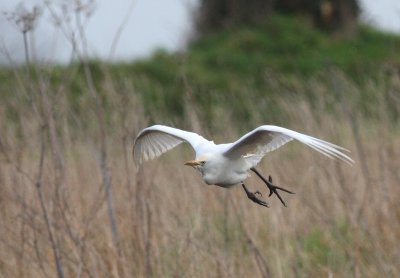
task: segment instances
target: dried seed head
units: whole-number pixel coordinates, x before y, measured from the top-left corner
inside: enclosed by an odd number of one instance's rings
[[[42,11],[41,7],[37,5],[33,6],[31,10],[28,10],[23,3],[19,3],[16,7],[14,12],[5,12],[4,14],[8,21],[13,22],[22,33],[26,33],[33,30],[35,27],[39,18],[42,13]]]

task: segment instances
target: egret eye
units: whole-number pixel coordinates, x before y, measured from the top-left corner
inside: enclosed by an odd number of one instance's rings
[[[200,164],[201,162],[201,166],[202,166],[207,162],[205,161],[201,161]]]

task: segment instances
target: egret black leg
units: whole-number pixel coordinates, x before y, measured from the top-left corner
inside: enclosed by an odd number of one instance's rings
[[[270,191],[269,198],[272,194],[276,194],[279,199],[286,208],[286,204],[283,200],[279,194],[277,190],[280,190],[291,194],[295,194],[295,193],[283,188],[276,186],[272,183],[272,178],[270,175],[268,180],[263,177],[255,168],[251,168],[252,171],[255,172],[258,177],[263,180],[269,189]]]
[[[260,205],[267,207],[269,207],[267,202],[266,202],[262,200],[257,197],[257,194],[261,196],[263,195],[258,191],[252,192],[251,192],[248,190],[244,184],[243,182],[242,185],[242,186],[244,190],[245,191],[248,198],[254,202]]]

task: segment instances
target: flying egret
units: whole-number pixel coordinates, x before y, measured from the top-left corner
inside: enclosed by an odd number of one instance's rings
[[[237,184],[241,184],[248,198],[257,204],[268,207],[268,204],[256,195],[262,196],[259,191],[251,192],[246,188],[244,182],[249,175],[250,170],[254,172],[260,178],[261,178],[270,190],[269,196],[275,193],[285,207],[286,205],[277,190],[281,190],[285,192],[293,194],[293,192],[274,185],[270,175],[268,180],[261,175],[255,168],[256,166],[267,153],[272,151],[295,139],[331,158],[337,158],[351,165],[354,161],[347,155],[343,153],[346,149],[331,143],[292,130],[277,126],[269,125],[262,125],[246,134],[233,143],[219,144],[210,141],[195,133],[161,125],[155,125],[144,129],[139,133],[134,142],[133,153],[134,160],[139,163],[156,157],[184,142],[190,143],[196,154],[195,160],[187,161],[185,165],[191,166],[200,173],[205,183],[211,185],[216,185],[227,188]]]

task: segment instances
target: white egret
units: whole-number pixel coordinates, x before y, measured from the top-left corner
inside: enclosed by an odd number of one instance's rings
[[[268,206],[268,204],[256,195],[262,196],[259,191],[251,192],[245,186],[244,181],[249,175],[250,170],[263,180],[270,190],[270,197],[274,192],[285,206],[286,205],[277,190],[281,190],[290,193],[294,194],[286,189],[273,185],[271,175],[268,180],[261,175],[255,168],[255,167],[267,153],[273,151],[294,139],[303,143],[325,155],[331,158],[337,158],[351,165],[354,161],[347,155],[341,151],[349,151],[337,145],[285,128],[271,125],[262,125],[246,134],[233,143],[221,144],[216,144],[195,133],[161,125],[155,125],[144,129],[139,133],[134,142],[133,153],[134,160],[139,163],[143,161],[157,157],[183,142],[190,143],[196,154],[195,160],[187,161],[185,165],[191,166],[197,170],[201,175],[206,184],[215,185],[227,188],[237,184],[241,184],[249,199],[258,204],[264,206]]]

